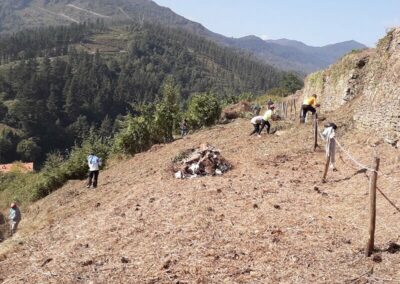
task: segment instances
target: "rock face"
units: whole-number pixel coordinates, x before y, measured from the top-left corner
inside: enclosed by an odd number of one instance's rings
[[[334,111],[345,105],[352,113],[355,124],[358,128],[367,128],[376,132],[378,136],[392,140],[400,139],[400,27],[392,30],[380,41],[375,49],[352,52],[344,57],[337,63],[326,70],[311,74],[307,77],[304,88],[298,96],[300,97],[309,96],[315,93],[319,96],[319,100],[321,104],[321,111]]]

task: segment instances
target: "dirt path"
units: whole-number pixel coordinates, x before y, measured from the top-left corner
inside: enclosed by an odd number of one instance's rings
[[[112,18],[109,16],[103,15],[90,10],[84,9],[79,7],[72,4],[67,4],[66,6],[82,11],[96,16],[98,17],[105,18]]]
[[[313,153],[310,149],[312,138],[310,127],[295,127],[279,136],[248,137],[251,127],[248,121],[239,120],[234,123],[205,130],[165,146],[155,146],[151,151],[137,155],[130,160],[119,163],[102,172],[99,190],[86,190],[81,181],[72,181],[54,194],[32,206],[29,213],[32,217],[22,223],[18,235],[0,246],[0,283],[135,283],[364,283],[386,279],[400,281],[400,254],[385,251],[390,241],[400,242],[399,214],[379,195],[376,243],[376,262],[362,255],[367,236],[368,214],[368,181],[364,173],[359,173],[345,160],[338,159],[338,172],[329,174],[329,183],[320,184],[324,162],[323,150]],[[208,177],[190,180],[175,180],[169,169],[170,161],[182,150],[199,145],[205,141],[221,149],[223,156],[233,163],[234,169],[221,177]],[[343,144],[363,162],[368,164],[371,152],[362,147],[368,136],[347,134],[340,137]],[[384,144],[377,147],[382,158],[382,172],[400,171],[399,165],[392,159],[399,153]],[[392,200],[400,204],[400,192],[392,189],[393,182],[382,179],[380,183]],[[1,250],[6,251],[11,246],[15,246],[14,251],[1,255]]]

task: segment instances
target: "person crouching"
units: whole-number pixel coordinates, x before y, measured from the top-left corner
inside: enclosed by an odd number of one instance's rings
[[[261,124],[262,126],[263,120],[263,116],[256,116],[251,119],[251,124],[253,125],[254,129],[250,134],[251,137],[252,135],[257,133],[257,134],[260,138],[260,133],[259,135],[260,129]]]

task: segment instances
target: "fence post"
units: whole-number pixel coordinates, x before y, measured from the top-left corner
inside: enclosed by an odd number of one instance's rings
[[[369,237],[365,251],[365,255],[368,257],[372,254],[374,247],[374,243],[376,219],[376,190],[377,180],[380,161],[380,158],[376,157],[374,157],[374,161],[373,168],[375,170],[371,173],[369,186],[370,206],[370,216],[369,233]]]
[[[318,127],[317,118],[317,114],[315,114],[313,115],[314,121],[313,119],[314,129],[314,150],[315,152],[318,146]]]
[[[288,104],[289,103],[285,102],[285,116],[287,120],[288,118]]]
[[[324,172],[322,180],[323,183],[327,182],[326,181],[327,174],[329,169],[330,161],[330,154],[328,154],[326,158],[327,158],[326,161]]]

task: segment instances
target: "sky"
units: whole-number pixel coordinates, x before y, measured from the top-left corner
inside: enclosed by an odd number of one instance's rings
[[[193,21],[199,22],[212,31],[230,37],[240,37],[248,35],[255,35],[265,39],[277,39],[284,38],[302,41],[308,45],[319,46],[349,40],[355,40],[372,47],[384,36],[387,29],[394,26],[400,26],[400,0],[153,0],[159,5],[170,8],[175,12]]]

